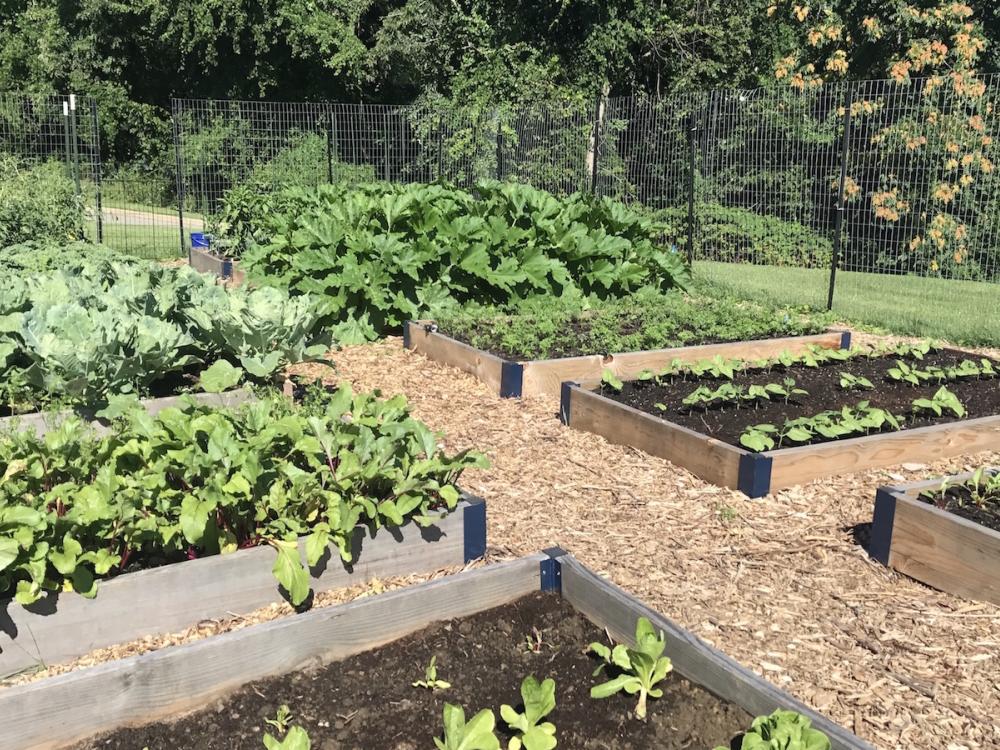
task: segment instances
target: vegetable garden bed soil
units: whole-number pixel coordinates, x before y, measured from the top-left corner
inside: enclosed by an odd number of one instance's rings
[[[1000,532],[1000,495],[994,495],[986,498],[985,503],[981,505],[973,501],[971,492],[967,486],[952,486],[947,489],[942,499],[941,493],[935,491],[932,497],[926,494],[921,494],[918,499],[985,527]]]
[[[501,703],[520,709],[519,685],[527,674],[556,680],[556,709],[547,717],[557,728],[559,747],[581,750],[664,750],[726,746],[751,723],[753,717],[671,672],[663,683],[664,697],[650,700],[645,723],[632,715],[637,698],[623,693],[599,701],[589,698],[590,687],[608,678],[591,676],[598,662],[583,652],[591,641],[607,642],[603,631],[586,620],[555,594],[539,594],[460,620],[439,623],[378,649],[321,667],[250,684],[206,709],[174,721],[121,730],[79,745],[76,749],[222,750],[260,750],[264,731],[275,731],[265,723],[285,703],[318,750],[422,750],[433,745],[433,737],[441,733],[444,702],[462,705],[468,718],[484,707],[494,710],[503,748],[507,746],[506,725],[498,716]],[[422,677],[432,655],[437,657],[438,678],[453,686],[440,692],[411,686]],[[529,651],[525,645],[537,627],[543,642],[539,653]]]
[[[727,381],[707,377],[659,385],[637,381],[627,381],[619,393],[605,384],[600,391],[603,396],[733,445],[740,446],[739,437],[748,426],[759,424],[782,425],[785,421],[854,405],[860,401],[868,401],[870,405],[906,417],[904,428],[919,427],[956,421],[960,419],[947,411],[943,416],[911,414],[912,401],[917,398],[931,398],[941,385],[935,381],[916,386],[888,379],[886,372],[901,358],[891,355],[877,358],[855,357],[847,361],[826,363],[814,368],[798,364],[789,368],[775,367],[770,370],[754,369],[736,373],[731,383],[743,386],[782,383],[785,378],[794,378],[796,387],[808,391],[808,396],[797,396],[786,402],[781,398],[751,406],[700,409],[683,407],[682,400],[702,384],[714,388]],[[963,404],[967,413],[962,419],[972,419],[1000,414],[1000,378],[983,378],[949,382],[944,384]],[[925,355],[923,360],[905,359],[909,365],[921,368],[930,365],[945,367],[957,364],[966,358],[979,362],[979,357],[955,350],[944,349]],[[874,390],[844,390],[838,385],[842,372],[869,379],[875,386]],[[657,403],[667,406],[666,412],[656,407]],[[1000,369],[1000,363],[994,362],[994,367]]]

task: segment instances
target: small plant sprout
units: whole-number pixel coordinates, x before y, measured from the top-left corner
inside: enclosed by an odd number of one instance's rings
[[[428,689],[434,691],[447,689],[451,687],[451,683],[437,679],[436,656],[432,656],[428,665],[425,669],[425,678],[412,683],[412,687],[419,687]]]
[[[811,727],[811,720],[797,712],[779,709],[769,715],[757,717],[744,735],[740,746],[741,750],[831,750],[831,742],[824,733]],[[729,750],[725,747],[718,747],[714,750]]]
[[[616,376],[614,372],[609,369],[604,369],[602,373],[602,383],[617,392],[621,391],[623,387],[623,382]]]
[[[308,733],[301,726],[290,726],[293,716],[288,705],[283,704],[279,708],[274,719],[265,719],[265,723],[273,727],[280,734],[286,735],[281,740],[269,733],[264,734],[263,743],[267,750],[310,750],[311,742]]]
[[[774,425],[765,423],[747,427],[740,437],[740,443],[746,447],[754,451],[761,452],[773,449],[776,445],[774,436],[778,433],[778,428]]]
[[[590,643],[589,650],[598,655],[605,662],[594,671],[595,676],[608,666],[616,668],[621,673],[607,682],[591,687],[591,698],[602,699],[623,691],[630,695],[640,695],[634,714],[640,719],[645,719],[647,712],[647,697],[658,698],[662,696],[662,689],[655,687],[672,669],[671,659],[662,655],[666,644],[662,631],[658,637],[651,622],[643,616],[637,620],[635,637],[636,645],[633,649],[619,643],[612,648],[600,643]]]
[[[942,416],[944,410],[951,411],[956,417],[963,417],[966,413],[965,408],[954,393],[942,385],[930,399],[923,398],[913,399],[912,408],[915,413],[932,412],[938,416]]]
[[[839,386],[844,390],[869,390],[875,388],[870,380],[861,376],[857,376],[847,372],[840,372]]]
[[[522,682],[520,689],[525,713],[519,713],[509,705],[503,704],[500,710],[501,716],[511,729],[519,733],[509,741],[508,750],[550,750],[557,746],[555,724],[541,721],[555,708],[555,683],[553,679],[545,679],[540,684],[534,676],[527,676]]]
[[[636,380],[643,384],[647,384],[655,379],[655,374],[650,370],[647,369],[642,371],[636,376]]]
[[[531,653],[541,653],[544,643],[541,631],[536,627],[533,626],[530,634],[525,636],[525,651]]]
[[[494,732],[496,717],[491,709],[483,709],[466,722],[464,708],[446,702],[443,709],[444,739],[434,738],[438,750],[500,750],[500,744]]]

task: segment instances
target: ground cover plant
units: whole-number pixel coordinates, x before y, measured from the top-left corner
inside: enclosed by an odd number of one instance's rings
[[[33,411],[51,404],[100,406],[119,394],[166,395],[192,389],[222,390],[243,381],[269,382],[289,363],[317,359],[328,350],[329,337],[321,331],[319,310],[310,296],[291,297],[278,288],[227,289],[187,267],[170,268],[124,258],[115,253],[79,244],[65,247],[15,246],[0,252],[0,397],[7,413]]]
[[[33,165],[23,163],[13,155],[0,153],[0,248],[27,241],[41,241],[48,240],[65,242],[81,238],[83,233],[84,213],[82,200],[76,193],[73,181],[68,177],[65,166],[56,160]]]
[[[939,486],[920,494],[920,499],[938,507],[1000,532],[1000,473],[995,469],[980,467],[967,479],[945,478]]]
[[[425,526],[456,506],[460,495],[454,484],[464,469],[486,464],[483,455],[468,451],[449,456],[439,449],[435,433],[410,416],[404,397],[384,399],[371,394],[354,394],[347,385],[334,392],[313,392],[300,407],[277,395],[230,410],[187,403],[152,416],[137,407],[123,411],[108,435],[97,437],[75,416],[40,438],[32,430],[0,436],[0,599],[12,596],[21,604],[32,604],[47,592],[71,589],[84,596],[98,595],[98,580],[129,571],[267,544],[276,550],[274,573],[294,605],[302,603],[309,594],[309,577],[300,560],[296,539],[306,536],[306,562],[314,566],[332,543],[346,563],[352,561],[351,537],[356,526],[399,526],[411,519]]]
[[[784,737],[786,732],[813,741],[818,734],[801,715],[784,712],[757,719],[669,670],[669,654],[663,653],[662,638],[647,622],[639,630],[644,642],[633,647],[609,643],[607,635],[556,595],[537,593],[506,605],[458,620],[436,623],[423,630],[386,645],[303,673],[284,675],[243,686],[217,706],[173,720],[119,730],[80,746],[116,749],[195,746],[259,750],[262,730],[272,735],[272,742],[283,742],[294,729],[299,743],[307,737],[312,747],[389,748],[396,747],[505,750],[551,750],[556,747],[672,750],[723,747],[767,748],[771,745],[748,745],[746,738]],[[433,657],[448,687],[439,691],[413,686]],[[645,720],[636,717],[638,690],[627,689],[636,679],[650,686]],[[586,645],[598,643],[617,655],[609,665]],[[537,632],[542,646],[537,650],[523,647]],[[624,686],[619,692],[601,687],[610,679]],[[806,744],[807,750],[826,750],[822,744]],[[593,674],[602,663],[604,675]]]
[[[347,343],[373,339],[407,321],[458,303],[504,304],[534,296],[593,295],[603,298],[625,296],[647,286],[663,290],[687,285],[689,272],[681,256],[660,245],[661,226],[652,219],[609,199],[578,193],[562,199],[527,185],[482,181],[471,191],[440,184],[406,184],[323,185],[316,188],[291,188],[273,199],[274,208],[256,224],[239,230],[262,240],[243,253],[242,268],[257,282],[319,296],[337,340]]]
[[[600,389],[605,396],[734,445],[756,451],[762,451],[897,430],[945,422],[1000,414],[1000,362],[925,343],[916,345],[836,350],[813,348],[799,355],[785,354],[766,360],[747,362],[719,358],[688,364],[675,361],[658,373],[648,372],[627,383],[606,375]]]
[[[474,347],[511,360],[529,360],[636,351],[701,344],[749,340],[820,333],[827,327],[824,316],[806,316],[788,308],[780,309],[724,295],[709,295],[698,291],[688,294],[645,290],[620,300],[601,300],[565,297],[558,299],[539,299],[508,306],[467,306],[462,309],[442,312],[435,319],[440,331]]]

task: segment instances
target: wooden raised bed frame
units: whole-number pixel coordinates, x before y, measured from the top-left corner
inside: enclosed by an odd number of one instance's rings
[[[569,604],[621,641],[632,640],[636,620],[644,615],[667,636],[666,652],[679,674],[754,715],[767,714],[780,707],[808,715],[815,727],[828,735],[835,750],[870,750],[870,745],[815,712],[594,573],[559,549],[518,559],[338,606],[318,609],[195,642],[100,665],[0,691],[0,737],[4,750],[53,750],[126,725],[146,723],[198,708],[249,682],[298,670],[308,665],[335,661],[385,644],[416,631],[436,621],[464,617],[508,603],[540,589],[558,592]],[[84,696],[100,696],[101,707],[98,711]]]
[[[1000,532],[991,529],[917,499],[921,492],[940,487],[941,479],[878,488],[876,496],[871,533],[870,552],[873,558],[893,569],[942,591],[968,598],[1000,605]],[[951,477],[950,481],[965,481],[972,477],[972,473]]]
[[[215,555],[132,573],[100,582],[95,599],[87,599],[72,592],[51,595],[27,608],[8,600],[0,600],[0,679],[40,665],[69,661],[96,649],[148,636],[183,630],[205,620],[244,614],[272,603],[283,601],[280,586],[271,571],[276,552],[267,545],[223,555]],[[343,564],[337,548],[331,544],[327,556],[310,571],[310,585],[315,593],[351,586],[376,578],[432,572],[446,567],[460,566],[484,555],[486,548],[486,507],[484,501],[466,495],[454,511],[426,530],[411,522],[399,528],[383,528],[374,532],[362,525],[354,532],[354,564]],[[304,560],[304,539],[299,546]]]
[[[582,383],[567,382],[562,385],[560,419],[568,426],[600,435],[611,442],[634,447],[683,467],[710,483],[738,490],[751,497],[762,497],[774,491],[829,476],[850,473],[912,461],[926,461],[1000,448],[1000,416],[992,416],[888,433],[754,453],[599,395],[600,379]]]
[[[660,370],[676,359],[686,362],[693,362],[720,356],[727,359],[759,359],[775,356],[785,351],[795,354],[804,352],[810,345],[833,349],[850,347],[851,332],[843,330],[832,330],[822,334],[694,346],[613,354],[608,356],[594,355],[543,360],[519,361],[506,360],[439,333],[431,321],[409,321],[404,325],[403,336],[404,347],[421,353],[435,361],[458,368],[474,375],[505,398],[545,395],[559,397],[562,382],[600,378],[605,369],[609,369],[622,379],[632,379],[645,370]]]
[[[239,267],[239,261],[221,257],[205,249],[191,247],[189,251],[189,266],[200,272],[213,274],[224,280],[230,281],[235,284],[242,284],[245,280],[245,274]]]

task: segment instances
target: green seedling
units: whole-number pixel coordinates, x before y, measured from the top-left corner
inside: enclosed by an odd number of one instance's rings
[[[786,421],[781,427],[768,424],[749,425],[740,436],[740,443],[751,450],[760,451],[772,450],[775,446],[775,434],[778,448],[784,443],[805,444],[817,438],[836,439],[853,435],[868,434],[874,430],[898,430],[901,426],[900,418],[888,411],[871,406],[868,401],[861,401],[853,407],[844,406],[839,412],[834,410]]]
[[[595,676],[611,665],[622,673],[607,682],[591,687],[591,698],[602,699],[623,691],[630,695],[640,695],[634,714],[640,719],[645,719],[647,712],[647,697],[658,698],[662,696],[662,689],[656,687],[672,669],[671,659],[662,655],[666,644],[663,632],[657,635],[650,621],[641,616],[636,623],[635,648],[630,648],[620,643],[611,648],[600,643],[591,643],[589,649],[605,662],[594,671]]]
[[[482,709],[466,723],[464,708],[446,702],[443,709],[444,739],[433,738],[438,750],[499,750],[500,744],[494,732],[495,726],[495,715],[491,709]]]
[[[930,399],[922,398],[914,399],[912,403],[912,409],[915,413],[930,412],[941,417],[945,410],[952,412],[957,417],[965,416],[966,410],[956,395],[942,385]]]
[[[540,653],[544,644],[542,633],[538,628],[533,626],[531,634],[525,636],[525,651],[532,653]]]
[[[616,376],[614,372],[609,369],[604,369],[602,373],[602,383],[617,392],[621,391],[624,385],[621,379]]]
[[[265,723],[273,727],[279,732],[284,733],[288,728],[293,718],[293,716],[288,705],[282,704],[279,708],[274,719],[265,719]]]
[[[840,387],[845,390],[869,390],[875,388],[870,380],[861,376],[856,376],[847,372],[841,372],[839,383]]]
[[[887,376],[891,379],[901,382],[905,382],[918,387],[922,383],[931,379],[931,374],[926,371],[911,367],[902,360],[896,360],[896,367],[890,368],[887,372]]]
[[[776,447],[775,436],[778,432],[778,428],[774,425],[765,423],[747,427],[740,437],[740,443],[751,450],[758,452],[768,451]]]
[[[778,709],[770,715],[757,717],[742,738],[740,750],[831,750],[831,742],[825,734],[811,727],[811,721],[806,717],[796,712]],[[726,747],[718,747],[714,750],[730,750]]]
[[[425,669],[425,676],[423,680],[419,680],[412,683],[412,687],[419,687],[429,689],[433,691],[447,689],[451,687],[450,683],[443,680],[439,680],[437,676],[436,660],[436,656],[432,656],[428,665]]]
[[[525,710],[520,714],[511,705],[501,705],[501,716],[511,729],[519,733],[509,741],[508,750],[551,750],[557,746],[555,724],[541,721],[555,708],[555,681],[547,678],[540,684],[534,676],[528,676],[522,682],[520,690]]]
[[[273,727],[280,734],[285,734],[284,738],[280,740],[268,732],[264,734],[263,743],[268,750],[310,750],[311,744],[308,733],[301,726],[290,726],[293,719],[289,706],[283,704],[279,708],[274,719],[265,719],[265,723]]]

